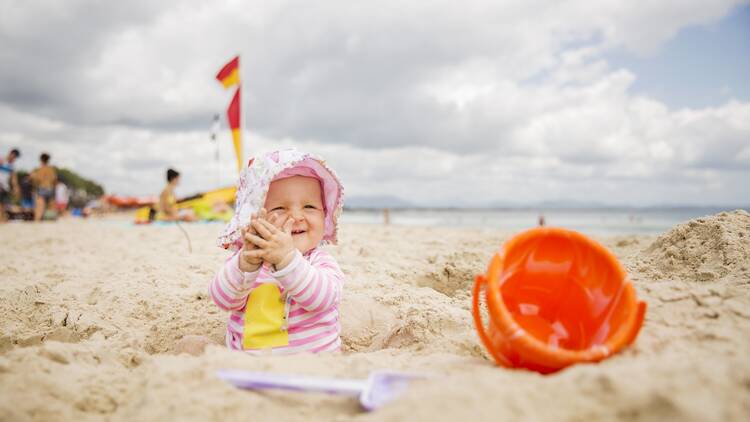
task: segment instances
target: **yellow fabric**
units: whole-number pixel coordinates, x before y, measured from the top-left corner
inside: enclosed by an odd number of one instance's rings
[[[285,324],[285,300],[281,295],[279,287],[272,283],[263,283],[254,289],[249,296],[245,312],[243,343],[243,349],[262,349],[289,345],[288,333]]]
[[[165,209],[167,208],[171,209],[175,206],[177,202],[175,197],[172,192],[166,192],[165,190],[163,201],[164,201]]]
[[[174,195],[169,186],[167,186],[161,193],[159,199],[159,203],[158,210],[157,219],[163,219],[167,217],[173,217],[177,215],[176,199]]]
[[[206,201],[200,202],[195,202],[193,206],[191,207],[195,214],[200,220],[211,221],[221,221],[228,222],[232,218],[233,214],[233,210],[229,209],[222,211],[214,211],[213,206]]]
[[[135,217],[135,223],[138,224],[148,223],[149,221],[151,207],[147,206],[139,208],[136,212]]]
[[[241,133],[239,129],[232,129],[232,134],[237,163],[238,172],[241,172],[243,167],[242,158],[242,150]]]
[[[232,71],[227,77],[222,80],[221,81],[225,89],[239,83],[239,76],[238,69],[234,68]]]

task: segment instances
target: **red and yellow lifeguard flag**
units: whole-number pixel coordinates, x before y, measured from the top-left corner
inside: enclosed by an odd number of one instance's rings
[[[238,86],[227,111],[228,120],[232,135],[236,156],[238,172],[242,170],[242,161],[241,123],[240,97],[241,86],[239,75],[239,56],[236,56],[222,68],[216,76],[217,80],[219,80],[226,89],[236,85]]]
[[[240,116],[240,88],[238,87],[227,110],[227,115],[229,126],[231,130],[237,161],[238,171],[242,171],[242,146],[241,139]]]
[[[239,56],[236,56],[222,68],[216,76],[217,80],[221,82],[225,88],[229,88],[240,83],[239,74]]]

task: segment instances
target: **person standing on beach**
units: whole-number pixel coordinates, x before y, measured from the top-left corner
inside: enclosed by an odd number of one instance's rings
[[[41,221],[48,206],[54,197],[54,191],[57,180],[57,173],[54,167],[49,165],[50,156],[47,152],[40,155],[40,166],[32,172],[30,176],[35,188],[36,197],[35,202],[34,221]]]
[[[0,158],[0,222],[6,221],[7,217],[6,212],[6,208],[11,202],[11,194],[18,195],[19,193],[19,186],[13,163],[20,157],[20,151],[14,148],[10,151],[5,159]]]
[[[334,172],[318,157],[291,149],[274,152],[251,160],[239,181],[235,214],[219,239],[220,246],[235,251],[223,264],[210,284],[209,293],[216,305],[230,313],[225,339],[229,348],[255,354],[283,354],[338,351],[341,345],[339,315],[338,309],[344,280],[344,276],[335,259],[321,247],[323,242],[337,243],[337,220],[343,205],[343,188]]]

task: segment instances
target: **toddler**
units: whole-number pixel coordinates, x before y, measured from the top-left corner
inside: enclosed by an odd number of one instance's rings
[[[343,206],[343,188],[334,172],[319,157],[291,149],[273,152],[251,160],[241,175],[238,185],[235,214],[218,240],[221,246],[234,252],[219,270],[210,285],[209,292],[217,306],[231,312],[227,326],[226,343],[229,348],[255,353],[266,351],[275,354],[334,351],[339,350],[341,345],[338,309],[344,277],[335,259],[320,247],[323,242],[337,243],[337,220]]]

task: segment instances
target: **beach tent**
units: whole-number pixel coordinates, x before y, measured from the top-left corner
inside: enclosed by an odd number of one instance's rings
[[[177,201],[177,209],[192,209],[195,214],[200,220],[209,221],[229,221],[234,213],[231,209],[218,209],[217,205],[233,205],[236,197],[236,187],[232,186],[218,189],[197,194]],[[156,206],[149,205],[138,209],[136,212],[135,221],[138,224],[146,224],[155,221],[156,211]]]

